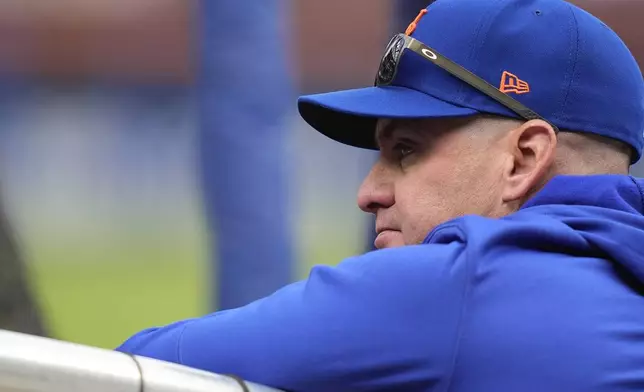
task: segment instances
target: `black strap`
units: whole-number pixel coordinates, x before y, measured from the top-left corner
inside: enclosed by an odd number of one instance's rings
[[[513,111],[526,120],[539,119],[549,122],[557,133],[559,129],[554,125],[527,107],[508,95],[502,92],[483,79],[431,48],[417,40],[413,40],[409,47],[412,50],[432,62],[452,75],[476,89],[482,92]],[[426,54],[428,50],[430,54]]]
[[[241,378],[235,375],[231,374],[225,374],[224,376],[230,377],[231,378],[235,380],[241,387],[243,392],[250,392],[250,390],[247,385],[245,381]]]

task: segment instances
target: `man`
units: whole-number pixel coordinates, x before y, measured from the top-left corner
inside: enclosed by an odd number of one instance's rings
[[[437,0],[388,45],[374,87],[305,97],[298,102],[301,115],[317,130],[346,144],[380,149],[380,156],[358,193],[358,205],[377,216],[377,250],[343,262],[337,268],[315,267],[308,280],[290,286],[245,307],[142,332],[126,342],[119,350],[176,362],[220,373],[232,373],[249,380],[293,391],[637,391],[644,389],[644,181],[627,176],[629,165],[641,157],[644,123],[644,80],[634,59],[620,38],[593,16],[561,0]]]

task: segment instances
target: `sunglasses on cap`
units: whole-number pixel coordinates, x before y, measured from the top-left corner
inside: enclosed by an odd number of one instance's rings
[[[555,132],[559,132],[558,128],[535,112],[463,67],[459,65],[423,43],[403,33],[394,36],[386,47],[385,53],[381,61],[375,82],[375,86],[386,86],[391,84],[395,78],[402,55],[405,50],[410,50],[456,77],[514,112],[527,121],[531,120],[538,119],[548,122],[553,128]]]

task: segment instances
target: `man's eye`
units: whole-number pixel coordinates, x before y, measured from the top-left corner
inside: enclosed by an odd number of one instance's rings
[[[394,146],[394,152],[399,159],[405,158],[406,157],[410,155],[414,152],[414,150],[410,145],[402,143],[399,143]]]

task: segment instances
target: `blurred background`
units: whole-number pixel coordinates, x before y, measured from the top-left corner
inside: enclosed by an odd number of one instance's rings
[[[3,209],[0,244],[0,326],[111,349],[141,329],[248,302],[288,282],[305,277],[313,264],[332,264],[369,248],[370,220],[355,206],[355,194],[375,155],[340,145],[311,130],[297,115],[295,100],[300,94],[371,85],[384,46],[392,32],[402,30],[429,1],[407,0],[261,0],[0,0],[0,200]],[[644,14],[644,2],[636,0],[575,0],[617,30],[644,65],[644,32],[635,16]],[[634,174],[644,175],[643,164],[633,167]]]

